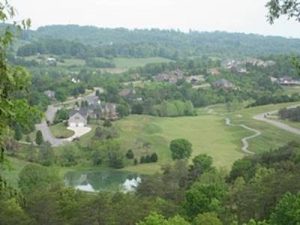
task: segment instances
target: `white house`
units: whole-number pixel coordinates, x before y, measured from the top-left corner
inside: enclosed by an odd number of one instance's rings
[[[87,119],[78,112],[76,113],[72,116],[70,117],[68,121],[68,125],[71,127],[85,127],[87,124]]]

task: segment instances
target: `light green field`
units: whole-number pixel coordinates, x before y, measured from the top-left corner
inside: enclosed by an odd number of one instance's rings
[[[49,127],[54,137],[59,138],[66,138],[70,137],[74,135],[74,131],[68,130],[66,126],[62,123],[59,123],[55,125]]]
[[[225,125],[224,119],[218,116],[211,115],[192,117],[164,118],[158,118],[142,115],[144,116],[131,116],[125,119],[119,121],[115,124],[121,129],[121,146],[126,146],[127,149],[131,148],[135,152],[135,157],[140,158],[140,156],[154,152],[158,153],[159,159],[159,164],[145,164],[126,168],[126,170],[143,172],[146,173],[152,173],[159,169],[161,165],[172,161],[169,146],[170,141],[177,138],[184,138],[190,141],[193,146],[192,158],[197,155],[205,153],[213,157],[215,166],[229,168],[233,162],[239,158],[243,157],[243,153],[240,151],[241,145],[240,139],[245,136],[251,135],[251,133],[239,127],[229,127]],[[143,143],[149,143],[149,147],[144,147]]]
[[[159,156],[159,164],[145,164],[124,168],[127,170],[135,172],[153,173],[159,170],[160,165],[171,162],[171,156],[169,146],[170,141],[176,138],[184,138],[190,141],[193,145],[193,156],[200,154],[205,153],[213,157],[215,166],[229,168],[235,160],[244,156],[241,150],[241,139],[255,133],[236,126],[225,126],[225,117],[231,118],[233,124],[244,124],[250,127],[262,131],[261,135],[253,139],[249,140],[249,150],[257,153],[266,151],[277,148],[286,144],[291,141],[298,141],[300,137],[263,122],[255,120],[252,117],[258,114],[282,108],[291,105],[298,103],[283,103],[285,104],[270,105],[244,109],[234,112],[228,113],[224,105],[218,105],[212,108],[214,114],[208,114],[208,109],[199,109],[199,116],[195,117],[161,118],[146,116],[131,116],[115,123],[121,129],[121,135],[120,140],[122,144],[123,148],[132,148],[137,158],[148,153],[157,152]],[[150,143],[149,147],[143,147],[143,143]]]
[[[117,57],[119,58],[114,58],[113,61],[116,65],[117,68],[123,68],[127,69],[132,68],[144,66],[147,64],[152,63],[159,63],[170,62],[171,60],[164,58],[160,57],[142,58],[125,58]]]
[[[280,120],[280,122],[284,123],[292,127],[300,129],[300,122],[295,122],[288,120]]]
[[[267,151],[271,149],[274,149],[286,144],[291,141],[295,141],[300,140],[299,135],[293,134],[261,121],[254,120],[253,117],[254,116],[261,113],[268,112],[280,109],[289,106],[299,104],[299,101],[294,103],[286,103],[273,105],[269,105],[256,107],[245,109],[229,114],[227,115],[232,119],[232,123],[237,124],[244,124],[252,128],[254,128],[262,132],[263,134],[249,141],[250,145],[248,149],[254,152],[260,152]]]

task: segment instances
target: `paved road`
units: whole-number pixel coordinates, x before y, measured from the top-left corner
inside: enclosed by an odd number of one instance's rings
[[[76,128],[72,129],[75,133],[72,137],[65,139],[59,139],[54,137],[51,132],[46,121],[47,120],[51,123],[52,123],[55,117],[56,112],[60,109],[63,104],[67,104],[78,101],[80,99],[73,99],[65,102],[54,105],[49,105],[45,114],[46,120],[45,120],[44,120],[39,124],[35,124],[36,130],[41,130],[43,137],[44,141],[46,141],[50,143],[53,147],[56,147],[62,145],[71,141],[75,138],[79,137],[91,131],[91,128],[87,127],[83,128]],[[95,91],[85,96],[84,97],[92,96],[95,95]]]
[[[273,114],[277,112],[278,111],[273,111],[271,112],[259,114],[253,117],[254,119],[268,123],[276,127],[286,131],[292,133],[299,135],[300,135],[300,129],[299,129],[289,126],[288,125],[278,121],[267,119],[266,116],[268,114]]]
[[[250,131],[256,133],[250,136],[245,137],[241,139],[242,144],[243,144],[241,149],[244,153],[249,154],[256,154],[253,152],[248,150],[249,146],[249,140],[255,138],[260,135],[261,135],[261,133],[260,131],[249,127],[243,124],[238,124],[236,125],[232,124],[230,119],[228,118],[226,118],[225,121],[226,125],[231,126],[239,126]]]
[[[49,105],[47,108],[47,110],[45,114],[46,120],[50,122],[51,123],[53,123],[55,116],[57,112],[61,107],[58,107],[53,105]]]
[[[62,139],[58,139],[54,137],[53,136],[48,126],[46,121],[44,119],[41,123],[36,125],[36,130],[40,130],[42,133],[44,141],[46,141],[50,143],[53,147],[56,147],[61,145],[65,143],[64,142]]]

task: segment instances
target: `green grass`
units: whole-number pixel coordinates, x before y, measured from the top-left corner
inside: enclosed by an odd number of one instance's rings
[[[244,124],[250,127],[262,131],[261,135],[249,141],[249,150],[257,153],[266,151],[277,148],[286,144],[291,141],[299,140],[299,136],[290,133],[273,126],[265,122],[254,120],[253,116],[261,113],[275,110],[298,103],[283,103],[285,104],[269,105],[244,109],[233,112],[227,112],[225,105],[217,105],[211,107],[217,115],[211,115],[207,114],[208,110],[203,108],[198,110],[199,116],[195,117],[161,118],[146,116],[131,116],[125,119],[115,122],[121,131],[120,141],[121,145],[124,149],[132,149],[137,157],[154,152],[157,152],[159,156],[159,163],[155,164],[144,164],[136,166],[129,166],[124,169],[134,172],[141,172],[147,174],[153,173],[159,171],[160,166],[172,161],[169,146],[170,141],[176,138],[184,138],[190,141],[193,145],[193,153],[191,159],[194,155],[205,153],[213,157],[215,166],[229,169],[233,162],[244,155],[241,151],[241,139],[254,133],[237,126],[226,126],[224,121],[226,117],[230,117],[233,124]],[[143,146],[146,142],[151,144],[147,147]]]
[[[286,144],[291,141],[299,140],[299,135],[293,134],[278,128],[262,121],[258,121],[253,119],[253,115],[254,116],[261,113],[268,112],[280,109],[289,106],[299,104],[299,102],[293,103],[286,103],[273,105],[269,105],[256,107],[245,109],[232,113],[227,115],[231,117],[233,124],[239,124],[241,123],[261,131],[263,135],[261,135],[256,138],[251,140],[250,143],[249,150],[256,152],[262,152],[277,148],[281,146]]]
[[[51,126],[50,125],[50,129],[54,137],[59,138],[66,138],[70,137],[74,135],[74,131],[68,130],[66,126],[62,123],[58,123],[58,124]]]
[[[117,68],[123,68],[127,69],[131,68],[140,67],[150,63],[159,63],[170,62],[171,60],[164,58],[160,57],[142,58],[125,58],[117,57],[119,58],[114,58],[113,61],[116,65]]]
[[[283,87],[284,92],[289,95],[296,94],[294,93],[298,94],[296,93],[300,94],[300,86],[286,86],[288,87]]]
[[[120,138],[121,146],[125,149],[132,149],[138,159],[143,155],[155,152],[159,155],[159,164],[146,164],[124,168],[134,172],[152,173],[158,171],[161,165],[171,162],[171,153],[169,149],[169,144],[171,140],[178,138],[184,138],[190,141],[193,146],[192,158],[197,155],[205,153],[212,156],[214,159],[214,164],[218,167],[224,167],[229,168],[234,161],[243,156],[243,153],[240,151],[241,145],[240,139],[245,136],[250,135],[248,131],[238,127],[227,127],[225,124],[224,119],[218,116],[211,115],[192,117],[164,118],[158,118],[144,115],[142,116],[131,116],[115,123],[120,128],[121,132]],[[148,146],[143,146],[148,142]]]

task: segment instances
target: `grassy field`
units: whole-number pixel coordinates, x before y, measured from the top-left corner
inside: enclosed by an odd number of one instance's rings
[[[286,103],[273,105],[269,105],[250,108],[240,110],[233,113],[229,113],[226,115],[232,119],[232,123],[237,124],[244,124],[252,128],[254,128],[262,132],[262,134],[256,138],[251,140],[250,143],[249,150],[256,152],[261,152],[266,151],[277,148],[291,141],[299,140],[299,136],[285,131],[271,125],[267,123],[260,121],[254,120],[253,117],[254,116],[261,113],[272,111],[289,106],[299,104],[299,102],[294,103]],[[220,112],[220,107],[218,109]]]
[[[159,170],[160,166],[171,161],[171,156],[169,148],[170,141],[176,138],[184,138],[190,141],[193,145],[193,156],[198,154],[205,153],[213,157],[215,166],[229,168],[236,159],[240,158],[244,155],[241,151],[241,139],[254,133],[239,127],[230,127],[226,126],[224,121],[226,117],[231,118],[233,124],[243,124],[261,131],[261,135],[249,141],[249,150],[257,153],[266,151],[277,148],[291,141],[299,140],[299,136],[290,133],[263,122],[254,120],[253,117],[257,114],[270,111],[298,103],[283,103],[285,104],[270,105],[244,109],[234,112],[227,112],[225,105],[219,105],[212,107],[213,111],[209,115],[207,109],[199,109],[199,117],[161,118],[146,116],[131,116],[125,119],[115,122],[121,131],[120,141],[123,148],[132,149],[137,157],[154,152],[157,152],[159,156],[159,164],[145,164],[127,167],[125,169],[133,172],[152,173]]]
[[[131,68],[140,67],[150,63],[159,63],[170,62],[171,60],[164,58],[160,57],[142,58],[125,58],[117,57],[119,58],[114,58],[113,61],[116,65],[117,68],[123,68],[127,69]]]
[[[127,167],[126,170],[143,172],[144,173],[153,173],[153,170],[159,170],[160,165],[171,162],[171,154],[169,148],[170,141],[177,138],[184,138],[190,141],[193,146],[193,153],[191,158],[196,155],[205,153],[212,156],[214,159],[214,164],[218,167],[225,167],[229,168],[234,161],[243,156],[243,154],[240,150],[241,146],[240,138],[252,134],[247,131],[238,127],[227,127],[223,118],[212,115],[207,115],[205,116],[170,118],[158,118],[147,116],[131,116],[125,119],[119,121],[115,124],[120,128],[121,132],[120,138],[121,146],[126,146],[127,149],[132,149],[137,157],[155,152],[159,155],[159,164],[145,164],[137,166]]]
[[[66,138],[70,137],[74,135],[74,131],[68,130],[66,126],[62,123],[58,123],[58,124],[51,126],[50,125],[50,129],[54,137],[59,138]]]

